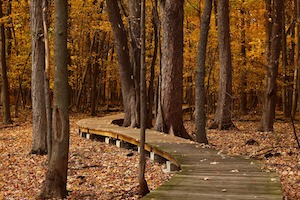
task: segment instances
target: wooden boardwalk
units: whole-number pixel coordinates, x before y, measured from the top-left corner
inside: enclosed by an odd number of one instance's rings
[[[175,176],[161,186],[144,197],[142,199],[161,200],[178,200],[183,199],[202,200],[215,200],[219,199],[238,200],[258,199],[271,200],[278,200],[282,199],[280,182],[278,176],[275,172],[270,172],[261,170],[261,165],[253,160],[240,157],[236,157],[228,156],[212,149],[204,148],[195,142],[150,130],[146,131],[146,150],[150,152],[150,158],[159,161],[167,161],[168,170],[180,169]],[[104,137],[106,142],[113,141],[121,147],[124,142],[139,146],[139,129],[121,127],[112,124],[112,120],[120,119],[124,116],[119,114],[100,118],[90,118],[81,120],[77,123],[79,128],[79,132],[83,137],[92,138],[97,136]]]

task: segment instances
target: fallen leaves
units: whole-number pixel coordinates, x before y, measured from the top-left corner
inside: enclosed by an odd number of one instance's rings
[[[221,151],[230,155],[242,155],[246,157],[258,159],[263,165],[263,169],[268,170],[274,170],[278,172],[282,187],[283,195],[285,199],[296,200],[300,199],[300,150],[296,148],[296,142],[294,138],[292,127],[290,123],[281,121],[275,123],[274,128],[275,132],[258,132],[256,131],[259,125],[259,121],[248,120],[250,121],[234,121],[235,125],[238,127],[239,131],[235,130],[226,131],[212,130],[207,130],[207,136],[211,146]],[[185,125],[189,133],[193,133],[195,128],[193,123],[186,120]],[[298,132],[300,132],[300,124],[296,124]],[[231,172],[238,172],[233,169]],[[277,181],[273,179],[270,181]]]
[[[67,188],[69,192],[67,198],[72,199],[139,199],[138,172],[138,165],[139,157],[137,152],[120,148],[100,142],[89,140],[79,137],[75,123],[79,119],[85,116],[79,116],[77,117],[72,117],[70,121],[71,125],[71,131],[68,178]],[[34,199],[38,194],[42,184],[47,167],[46,162],[47,157],[34,155],[29,154],[31,148],[32,136],[32,131],[31,124],[27,122],[23,122],[16,126],[11,126],[3,128],[0,127],[0,199]],[[163,173],[162,166],[151,162],[147,160],[145,176],[151,191],[169,179],[173,175]]]

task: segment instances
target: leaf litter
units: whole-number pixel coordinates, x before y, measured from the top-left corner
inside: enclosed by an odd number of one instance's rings
[[[264,170],[275,171],[278,173],[282,187],[283,199],[296,200],[300,200],[300,151],[297,146],[292,127],[290,122],[278,121],[274,124],[274,132],[258,132],[257,130],[259,126],[259,121],[249,120],[239,121],[235,120],[234,122],[238,129],[239,130],[207,130],[207,135],[210,146],[222,152],[231,155],[240,155],[258,160],[263,166]],[[195,126],[193,122],[189,121],[185,121],[185,127],[192,136],[195,131]],[[298,132],[298,137],[300,137],[300,124],[295,124]],[[236,172],[233,168],[232,172]]]
[[[119,148],[113,145],[108,145],[102,142],[95,141],[82,138],[77,134],[77,127],[75,122],[87,116],[76,115],[71,117],[70,122],[71,131],[70,132],[70,146],[68,178],[67,188],[68,192],[68,199],[139,199],[138,170],[139,156],[137,152],[125,149]],[[0,127],[0,199],[35,199],[38,195],[43,182],[45,173],[47,168],[46,161],[48,156],[41,156],[29,154],[32,143],[32,127],[31,123],[24,120],[19,122],[17,126],[10,126]],[[172,174],[165,174],[162,169],[166,166],[151,162],[148,158],[147,160],[145,177],[150,190],[153,190],[171,178]],[[20,119],[13,119],[17,121]]]

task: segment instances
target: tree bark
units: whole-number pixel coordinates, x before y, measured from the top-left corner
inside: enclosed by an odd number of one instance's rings
[[[219,86],[219,90],[217,108],[215,115],[214,122],[209,128],[217,128],[221,130],[226,129],[234,128],[235,127],[232,121],[232,106],[233,102],[232,95],[232,70],[231,53],[230,40],[229,7],[229,0],[218,0],[218,31],[219,51],[220,71]]]
[[[2,83],[1,97],[2,99],[2,120],[3,124],[10,124],[12,123],[10,111],[10,99],[9,101],[10,96],[8,79],[7,74],[6,55],[6,45],[4,25],[2,22],[0,25],[0,42],[1,40],[0,48],[0,52],[1,60],[0,64],[2,75],[1,73]],[[1,0],[0,1],[0,18],[3,17],[3,13],[2,8],[3,1]]]
[[[241,47],[242,63],[242,67],[240,79],[240,93],[240,110],[241,114],[246,115],[248,110],[247,109],[247,91],[246,93],[247,85],[247,66],[246,47],[246,34],[245,15],[245,9],[243,4],[242,7],[240,11],[241,15]],[[244,4],[244,0],[242,1]]]
[[[45,51],[45,62],[44,81],[45,101],[46,110],[47,128],[47,143],[48,161],[49,161],[51,157],[52,137],[52,111],[51,100],[50,95],[51,97],[50,82],[49,84],[50,76],[50,51],[49,42],[48,31],[48,27],[49,19],[48,21],[49,13],[49,4],[48,0],[43,0],[43,25],[44,31]]]
[[[287,52],[287,38],[285,24],[286,24],[285,11],[285,3],[283,3],[282,14],[282,61],[283,75],[283,79],[282,98],[282,103],[283,113],[285,117],[289,117],[290,115],[289,101],[288,97],[287,86],[288,81],[287,68],[288,63]]]
[[[140,40],[141,40],[140,36],[141,32],[140,22],[141,14],[141,0],[129,0],[129,26],[130,34],[131,59],[131,63],[133,71],[134,79],[134,84],[136,96],[136,113],[137,125],[139,125],[140,117],[140,82],[141,54]]]
[[[202,16],[200,28],[200,33],[198,47],[198,56],[196,72],[195,79],[196,83],[195,90],[195,95],[196,99],[195,104],[195,112],[196,138],[196,142],[208,144],[206,133],[206,123],[205,100],[205,85],[204,87],[205,81],[205,71],[206,52],[210,25],[210,21],[212,9],[212,0],[205,0],[204,5],[204,10]]]
[[[156,0],[153,6],[152,13],[153,17],[152,21],[154,29],[154,49],[151,63],[150,72],[150,78],[148,90],[148,103],[147,101],[148,107],[148,112],[147,123],[147,127],[150,128],[152,127],[153,114],[154,96],[154,85],[155,67],[158,53],[159,41],[160,40],[159,35],[159,19],[157,7],[158,1]]]
[[[33,135],[33,142],[32,146],[31,153],[38,154],[42,155],[47,153],[47,119],[46,115],[45,92],[44,80],[45,66],[45,46],[44,39],[43,16],[43,1],[37,0],[31,0],[31,23],[32,55],[32,74],[31,83],[32,105],[32,111]]]
[[[67,184],[68,157],[69,147],[69,114],[68,110],[69,106],[68,75],[67,66],[68,55],[67,44],[67,32],[68,10],[68,1],[64,0],[55,0],[54,3],[55,18],[54,37],[55,42],[54,45],[54,61],[55,65],[54,72],[54,98],[53,121],[53,131],[51,159],[49,161],[45,180],[40,194],[40,198],[60,198],[58,199],[66,198],[67,194],[66,184]]]
[[[183,83],[182,79],[183,75],[183,25],[184,11],[183,9],[184,1],[180,0],[166,0],[161,2],[162,36],[162,46],[161,69],[162,82],[161,83],[161,94],[160,103],[161,109],[158,110],[158,115],[156,119],[155,128],[156,130],[174,134],[174,135],[185,138],[190,138],[183,125],[182,110],[183,87]]]
[[[120,9],[116,0],[106,0],[109,18],[115,38],[115,47],[117,52],[117,56],[120,75],[121,83],[121,87],[123,100],[124,112],[125,113],[123,126],[128,126],[135,127],[137,123],[136,114],[136,100],[135,95],[136,95],[134,86],[133,73],[131,66],[129,54],[127,35],[120,13]]]
[[[141,105],[140,114],[141,118],[140,123],[141,121],[140,136],[140,149],[139,170],[139,178],[140,194],[143,196],[150,192],[147,183],[145,179],[145,168],[146,164],[145,149],[145,136],[146,132],[147,114],[146,90],[146,72],[145,51],[145,33],[146,35],[145,26],[145,0],[142,0],[140,5],[141,9],[141,13],[140,28],[141,32],[140,33],[141,43],[140,70],[140,95],[140,107]]]
[[[266,86],[266,90],[264,100],[264,106],[261,120],[259,130],[262,131],[273,131],[273,125],[275,117],[276,96],[277,90],[277,85],[276,81],[278,73],[279,57],[280,56],[281,44],[282,12],[282,2],[284,1],[278,0],[274,0],[272,10],[272,19],[271,17],[272,22],[271,35],[269,43],[270,43],[270,56],[268,60],[267,75]]]

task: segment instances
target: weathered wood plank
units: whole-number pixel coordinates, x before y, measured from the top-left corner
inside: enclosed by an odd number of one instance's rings
[[[245,158],[241,156],[233,157],[209,148],[204,148],[200,145],[194,142],[147,129],[146,136],[146,150],[159,155],[170,161],[182,169],[172,178],[161,186],[144,197],[142,199],[157,199],[161,200],[168,199],[176,200],[185,199],[210,199],[214,200],[221,199],[239,200],[256,199],[273,200],[282,199],[280,183],[278,176],[275,172],[268,172],[265,170],[261,170],[261,165],[255,160]],[[91,134],[109,137],[124,141],[139,146],[139,130],[135,129],[116,126],[111,123],[113,120],[120,119],[124,116],[121,114],[99,118],[92,118],[81,120],[77,123],[81,132],[88,132]]]

